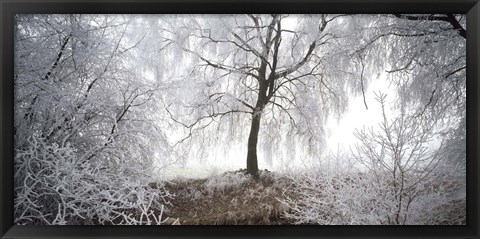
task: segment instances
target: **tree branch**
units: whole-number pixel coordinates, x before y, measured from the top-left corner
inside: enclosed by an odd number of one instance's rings
[[[298,69],[306,63],[312,54],[316,46],[316,41],[313,41],[310,45],[308,50],[306,54],[302,60],[293,66],[289,68],[284,70],[277,73],[275,73],[274,79],[276,79],[284,77],[290,74]]]
[[[433,15],[427,16],[415,16],[403,14],[393,14],[398,18],[414,21],[426,20],[429,21],[442,21],[450,23],[454,30],[457,30],[458,34],[465,39],[466,39],[466,31],[461,25],[458,21],[453,14],[446,14],[446,16],[437,16]]]
[[[215,63],[205,58],[199,54],[188,49],[184,48],[184,50],[197,56],[198,57],[207,64],[207,65],[217,69],[219,69],[227,71],[231,73],[235,73],[247,75],[252,77],[256,79],[258,79],[258,76],[248,71],[240,70],[230,66],[222,65],[224,64]]]

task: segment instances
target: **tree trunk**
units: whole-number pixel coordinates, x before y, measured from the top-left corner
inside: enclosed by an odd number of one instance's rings
[[[249,136],[248,141],[247,165],[247,173],[251,175],[255,178],[258,178],[258,169],[257,150],[257,146],[258,138],[260,123],[261,115],[261,111],[257,111],[253,114],[252,118],[252,122]]]

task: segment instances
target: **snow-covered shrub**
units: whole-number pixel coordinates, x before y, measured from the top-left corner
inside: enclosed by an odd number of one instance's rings
[[[308,173],[292,178],[294,185],[285,192],[286,201],[282,201],[289,206],[290,210],[284,215],[288,218],[294,219],[297,224],[341,225],[346,224],[354,225],[357,224],[378,224],[380,219],[378,217],[378,207],[381,199],[371,196],[376,190],[369,185],[360,174],[347,176],[339,173],[330,173],[326,174],[312,173]]]
[[[347,174],[341,173],[317,173],[306,174],[292,178],[294,185],[284,192],[286,199],[282,201],[291,209],[284,215],[299,224],[344,225],[363,225],[396,224],[396,220],[402,224],[418,225],[431,224],[460,224],[464,218],[465,212],[461,211],[465,203],[460,200],[449,200],[446,196],[448,188],[437,188],[433,190],[426,188],[433,183],[429,180],[417,184],[414,190],[403,194],[404,199],[399,211],[397,198],[391,181],[386,174],[382,177],[360,172]],[[446,210],[446,206],[450,209],[453,205],[456,209]]]
[[[46,224],[50,225],[83,224],[125,224],[129,225],[150,224],[162,224],[163,205],[171,196],[160,187],[156,189],[146,186],[149,179],[147,176],[135,171],[135,167],[127,167],[120,165],[114,168],[102,161],[85,160],[78,156],[75,149],[69,145],[47,144],[43,138],[30,137],[28,141],[30,145],[23,150],[17,150],[15,157],[15,224]]]
[[[364,129],[355,131],[355,135],[359,141],[351,152],[353,157],[358,163],[357,170],[314,171],[310,174],[302,175],[295,179],[295,186],[286,201],[292,211],[286,215],[301,223],[336,224],[423,224],[427,223],[436,224],[457,224],[463,220],[465,213],[462,209],[465,196],[464,185],[464,172],[461,167],[455,168],[444,162],[450,160],[451,150],[456,148],[455,144],[446,144],[444,139],[438,136],[442,125],[427,120],[421,117],[408,115],[402,107],[399,115],[390,120],[385,111],[385,94],[380,94],[376,97],[382,108],[382,121],[377,129]],[[442,213],[438,210],[443,207],[450,207],[453,202],[457,209],[450,213]],[[435,220],[441,215],[441,221]]]
[[[15,37],[15,92],[14,107],[15,169],[15,224],[160,224],[161,205],[169,198],[162,186],[155,189],[145,186],[157,178],[153,176],[156,167],[165,165],[176,159],[163,130],[168,127],[160,110],[164,108],[160,102],[163,83],[149,80],[139,71],[140,65],[130,60],[143,52],[137,37],[139,28],[127,27],[133,20],[134,16],[113,17],[105,15],[77,15],[73,14],[49,15],[20,14],[15,17],[17,33]]]

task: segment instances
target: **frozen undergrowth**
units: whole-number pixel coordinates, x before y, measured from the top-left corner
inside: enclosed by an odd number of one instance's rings
[[[172,196],[158,184],[156,188],[145,186],[150,177],[137,172],[135,165],[118,165],[114,167],[104,161],[82,160],[78,157],[75,149],[67,145],[62,147],[56,144],[47,144],[41,139],[33,137],[29,141],[29,147],[24,150],[17,150],[15,158],[15,223],[22,225],[28,224],[67,225],[89,225],[102,224],[141,225],[162,224],[167,219],[162,219],[164,205]]]
[[[384,225],[395,224],[394,220],[398,215],[400,224],[417,225],[436,225],[441,224],[458,225],[465,224],[465,197],[458,199],[450,199],[445,196],[456,188],[451,181],[427,181],[423,184],[415,187],[415,191],[405,192],[402,196],[412,200],[404,200],[400,211],[397,205],[398,195],[394,194],[392,183],[387,176],[378,178],[365,173],[316,173],[305,173],[297,175],[291,177],[294,186],[287,189],[284,194],[286,199],[281,201],[287,205],[290,210],[285,213],[286,217],[294,220],[296,224],[345,225]]]
[[[15,159],[15,223],[22,225],[30,224],[65,225],[93,225],[97,224],[110,225],[152,225],[169,224],[167,216],[178,218],[181,224],[320,224],[325,225],[390,224],[397,211],[394,201],[396,195],[392,194],[391,183],[387,177],[378,177],[364,173],[343,170],[333,171],[307,171],[298,173],[288,178],[265,170],[260,172],[258,180],[253,179],[242,170],[213,175],[205,179],[187,179],[147,184],[150,179],[147,175],[139,174],[134,165],[124,165],[113,167],[105,162],[83,161],[78,158],[77,153],[72,147],[46,143],[41,139],[32,137],[29,141],[30,146],[24,150],[18,150]],[[462,182],[429,180],[415,187],[417,191],[416,196],[399,216],[404,224],[465,224],[465,197],[449,199],[445,197]],[[169,205],[168,210],[164,210],[165,203]]]

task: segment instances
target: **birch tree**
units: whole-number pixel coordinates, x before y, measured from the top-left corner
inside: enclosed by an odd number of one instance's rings
[[[325,134],[323,126],[329,113],[341,114],[346,108],[346,89],[352,88],[357,92],[358,81],[349,65],[348,56],[343,58],[338,49],[337,41],[344,34],[336,21],[343,16],[337,15],[325,15],[293,16],[274,14],[270,15],[246,15],[188,18],[183,25],[176,30],[176,42],[189,56],[193,56],[195,67],[192,74],[185,78],[195,85],[190,100],[196,103],[186,105],[187,111],[186,115],[194,118],[182,117],[171,112],[171,117],[190,131],[187,137],[197,130],[204,130],[208,125],[235,120],[231,127],[243,128],[248,123],[247,141],[247,173],[257,176],[258,166],[257,148],[262,137],[271,138],[270,146],[275,152],[286,146],[276,144],[283,138],[289,138],[284,143],[292,145],[298,143],[304,150],[318,153]]]

